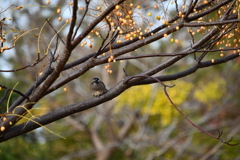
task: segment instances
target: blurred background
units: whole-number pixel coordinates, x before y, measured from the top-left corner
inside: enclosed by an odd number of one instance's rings
[[[161,84],[135,86],[127,90],[118,97],[110,101],[89,110],[75,114],[46,126],[51,132],[43,128],[39,128],[34,131],[24,135],[16,137],[0,144],[0,157],[4,160],[30,160],[57,159],[61,160],[94,159],[103,160],[112,159],[116,160],[129,159],[145,160],[166,159],[192,159],[211,160],[240,159],[239,146],[228,146],[202,133],[186,121],[173,107],[165,95]],[[202,69],[186,77],[173,81],[163,82],[168,85],[176,85],[172,88],[168,88],[168,93],[172,100],[187,117],[203,129],[217,136],[217,129],[223,131],[222,138],[227,141],[233,138],[232,143],[240,143],[240,115],[239,117],[240,91],[239,58],[227,63]],[[51,7],[46,7],[46,1],[27,1],[21,2],[12,0],[8,2],[0,1],[1,20],[5,16],[12,19],[6,19],[4,28],[7,32],[6,39],[10,39],[22,32],[27,33],[16,41],[16,47],[0,55],[0,69],[16,69],[34,63],[37,58],[37,51],[46,52],[46,48],[55,33],[53,29],[45,23],[47,18],[51,17],[50,21],[56,30],[60,29],[66,19],[70,17],[71,9],[66,1],[51,1]],[[89,88],[92,78],[97,77],[101,79],[109,89],[125,76],[123,68],[131,75],[141,72],[166,59],[162,57],[156,58],[136,59],[111,63],[111,74],[106,71],[104,64],[94,68],[78,79],[55,91],[38,103],[27,117],[31,119],[63,106],[81,101],[91,97]],[[186,29],[171,35],[166,39],[157,41],[127,55],[140,55],[146,53],[174,53],[190,45],[191,37]],[[0,73],[1,84],[12,87],[18,82],[17,90],[25,91],[36,79],[47,61],[43,61],[35,67],[31,67],[17,72],[5,73]],[[156,75],[168,75],[182,71],[190,67],[194,62],[194,55],[180,61],[170,68]],[[101,43],[100,39],[94,38],[94,44],[92,48],[79,46],[74,51],[71,61],[80,58],[97,50]],[[10,102],[4,101],[0,107],[1,114],[6,111],[6,107],[17,98],[17,94],[13,93],[10,97]],[[220,53],[216,52],[206,56],[205,61],[214,58],[219,58]],[[12,5],[16,6],[23,5],[23,9],[16,11],[10,9],[3,11]],[[65,6],[62,13],[56,15],[57,6]],[[67,25],[60,34],[64,40],[66,34],[65,29],[69,28]],[[156,19],[153,23],[153,28],[159,26]],[[88,26],[90,19],[84,22],[84,26]],[[14,44],[15,40],[7,42],[10,46]],[[99,6],[97,0],[91,7]],[[63,21],[57,21],[59,16],[63,17]],[[169,15],[174,12],[168,7]],[[61,43],[57,53],[61,53]],[[0,98],[5,93],[0,90]],[[231,50],[223,54],[232,54]],[[56,133],[66,138],[59,138]],[[67,71],[60,76],[68,75]],[[41,33],[42,39],[37,39]],[[85,6],[79,2],[79,6]],[[148,12],[147,9],[140,12]],[[146,3],[141,3],[143,7]],[[24,118],[21,122],[26,121]]]

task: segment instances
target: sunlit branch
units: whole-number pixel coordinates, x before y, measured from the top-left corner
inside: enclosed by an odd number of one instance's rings
[[[231,23],[231,24],[234,23],[239,23],[240,21],[240,19],[235,19],[231,20],[227,20],[214,22],[207,22],[197,23],[195,22],[187,23],[186,22],[182,24],[185,26],[188,27],[196,27],[207,26],[222,25],[228,24]]]

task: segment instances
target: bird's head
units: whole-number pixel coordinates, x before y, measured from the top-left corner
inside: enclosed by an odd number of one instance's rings
[[[93,78],[92,83],[99,83],[100,82],[99,78]]]

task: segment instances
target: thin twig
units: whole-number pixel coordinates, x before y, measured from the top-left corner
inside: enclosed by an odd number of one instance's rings
[[[21,92],[15,89],[10,88],[3,85],[0,85],[0,87],[6,89],[10,91],[12,91],[18,94],[27,99],[30,98]]]
[[[234,19],[232,20],[217,21],[215,22],[202,22],[198,23],[194,22],[190,23],[185,22],[182,24],[186,27],[195,27],[208,26],[223,25],[231,23],[239,23],[240,21],[240,19]]]
[[[90,1],[91,0],[87,1],[89,0],[85,0],[86,5],[85,9],[86,8],[84,13],[79,23],[79,24],[75,30],[73,35],[72,40],[74,40],[80,27],[81,27],[81,23],[82,24],[85,17],[87,13],[89,8],[88,9]]]
[[[1,104],[6,97],[8,93],[10,90],[11,89],[6,89],[6,90],[3,96],[0,101],[0,106]]]
[[[162,82],[156,78],[150,76],[142,75],[140,76],[134,76],[127,80],[128,81],[133,78],[138,77],[142,77],[151,78],[155,80],[161,84],[162,84],[164,88],[164,92],[166,96],[170,102],[174,107],[184,118],[188,122],[200,131],[205,134],[209,136],[217,139],[223,143],[228,145],[231,146],[235,146],[240,144],[240,143],[232,144],[229,143],[232,141],[232,137],[229,141],[224,141],[224,140],[220,138],[223,133],[221,130],[221,133],[218,129],[218,136],[215,136],[199,127],[200,126],[195,125],[183,112],[177,107],[170,97],[168,93],[166,88],[168,87],[171,88],[175,86],[176,85],[170,86],[166,85]]]
[[[123,67],[123,71],[126,77],[128,76],[128,75],[125,69]]]
[[[72,50],[73,50],[72,45],[72,39],[74,32],[74,30],[77,18],[78,2],[78,0],[74,0],[74,2],[72,8],[72,14],[70,26],[69,31],[67,35],[67,39],[66,44],[67,49]]]
[[[88,26],[78,37],[76,37],[72,43],[72,49],[74,49],[82,40],[84,38],[94,29],[95,26],[96,28],[96,24],[97,25],[110,13],[115,9],[115,6],[120,4],[124,2],[126,0],[117,0],[119,1],[114,1],[114,3],[112,3],[105,11],[104,10],[100,16],[99,16],[90,24]]]
[[[105,18],[106,23],[107,21],[108,27],[109,27],[108,32],[106,36],[103,40],[101,44],[101,45],[96,53],[93,57],[94,58],[96,58],[97,57],[104,46],[103,46],[105,42],[108,38],[110,34],[111,30],[111,26],[107,19]]]
[[[43,60],[46,56],[45,54],[40,60],[38,58],[35,63],[31,65],[27,65],[23,67],[17,69],[11,70],[0,70],[0,72],[14,72],[19,71],[25,69],[29,67],[33,67]]]
[[[194,50],[190,52],[186,53],[180,53],[182,52],[176,53],[158,53],[145,55],[135,56],[128,56],[115,58],[114,60],[118,61],[123,60],[136,59],[143,58],[158,57],[171,57],[180,55],[184,55],[191,54],[195,52],[210,52],[225,51],[229,51],[236,50],[240,49],[240,47],[236,47],[238,48],[231,48],[219,49],[203,50]]]
[[[187,19],[187,18],[192,12],[197,4],[198,0],[195,0],[194,4],[193,1],[194,0],[191,0],[190,5],[186,13],[185,13],[183,18],[184,20]]]
[[[57,36],[62,42],[65,46],[65,43],[59,34],[58,31],[56,31],[49,21],[50,20],[46,19],[47,22],[54,31]]]

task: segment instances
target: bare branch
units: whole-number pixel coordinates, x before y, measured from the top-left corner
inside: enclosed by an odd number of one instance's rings
[[[119,0],[117,1],[112,4],[99,16],[81,33],[78,37],[76,37],[72,44],[73,48],[74,49],[82,40],[82,39],[88,35],[88,33],[90,33],[95,26],[100,22],[114,9],[116,5],[123,3],[126,0]]]
[[[3,85],[0,85],[0,87],[6,89],[8,91],[12,91],[18,94],[27,99],[29,98],[29,97],[19,91],[15,89],[10,88]]]
[[[191,74],[195,72],[199,69],[204,68],[215,65],[221,64],[231,60],[235,59],[240,56],[239,53],[235,53],[237,54],[232,54],[225,57],[224,57],[217,59],[214,60],[214,64],[212,61],[207,61],[194,64],[193,66],[188,69],[174,74],[161,76],[155,77],[156,78],[163,82],[163,81],[167,81],[176,80],[180,78],[184,77]],[[134,85],[142,85],[155,83],[157,81],[150,79],[146,79],[144,80],[139,82]]]
[[[239,23],[240,21],[240,19],[235,19],[231,20],[227,20],[214,22],[209,22],[195,23],[194,22],[188,23],[183,23],[183,26],[190,27],[196,27],[207,26],[222,25],[228,24],[231,23],[229,24],[235,23]]]
[[[79,24],[75,30],[74,34],[73,35],[72,40],[74,40],[76,36],[78,31],[82,24],[85,17],[87,13],[89,8],[90,0],[86,0],[85,2],[86,6],[85,8],[86,8],[84,13],[79,23]]]
[[[14,72],[23,70],[27,68],[36,66],[37,64],[43,60],[46,56],[45,54],[41,59],[38,58],[34,64],[28,65],[25,66],[17,69],[9,70],[0,70],[0,72]]]

